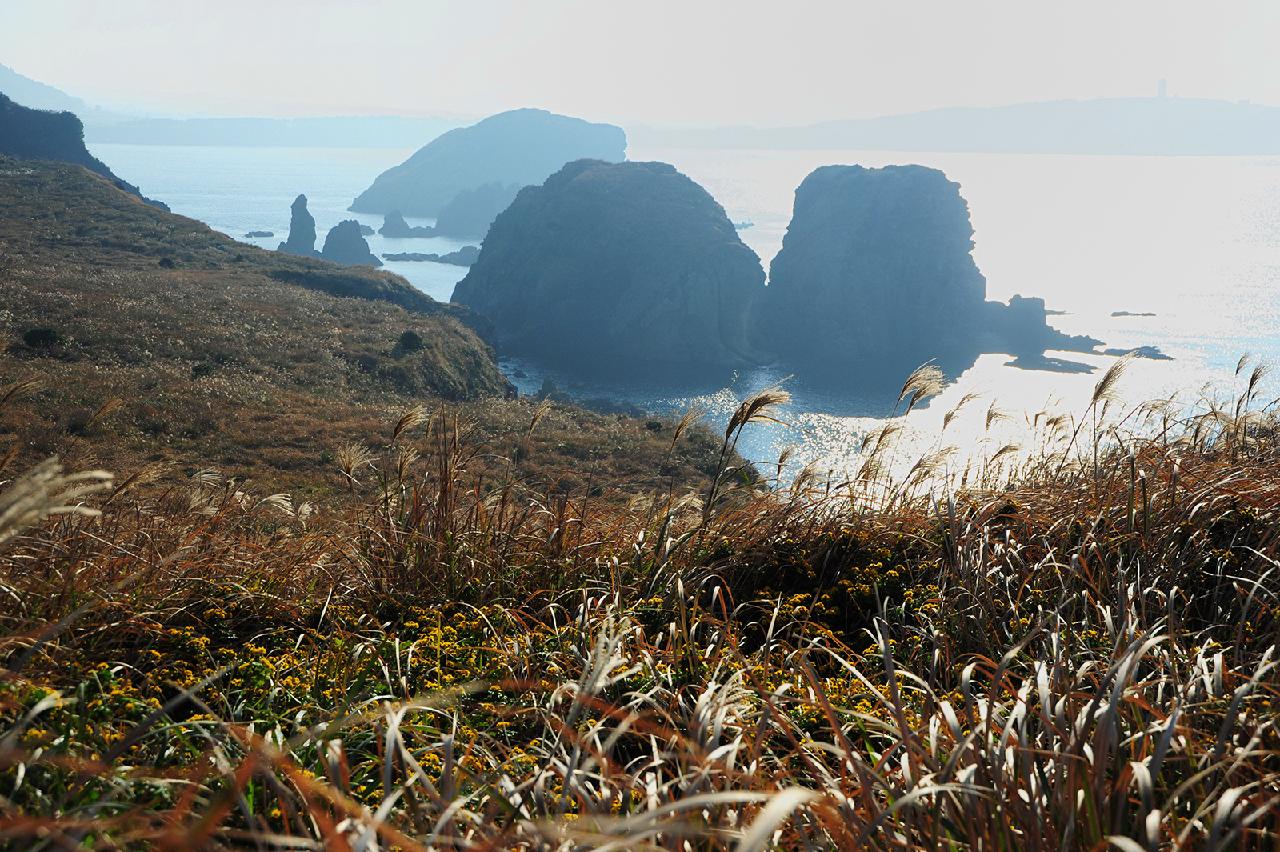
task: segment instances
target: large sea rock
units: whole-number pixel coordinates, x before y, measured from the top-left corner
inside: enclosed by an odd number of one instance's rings
[[[972,257],[974,231],[960,186],[935,169],[915,165],[872,168],[853,166],[825,166],[809,174],[796,191],[793,216],[780,250],[771,265],[770,283],[754,317],[757,341],[785,362],[808,372],[900,381],[910,370],[932,359],[954,376],[985,351],[1027,355],[1050,347],[1088,349],[1096,340],[1067,338],[1047,326],[1043,300],[1015,298],[1010,305],[986,302],[986,281]]]
[[[288,235],[285,241],[278,246],[278,251],[309,257],[319,256],[314,247],[317,238],[315,222],[307,207],[307,199],[304,193],[296,197],[291,206],[291,217]]]
[[[520,109],[491,116],[474,125],[446,132],[416,152],[407,161],[380,174],[371,186],[353,201],[351,211],[384,214],[396,209],[408,216],[436,217],[459,193],[493,183],[520,186],[539,184],[569,161],[585,158],[616,162],[625,158],[626,136],[622,129],[613,125],[589,123],[583,120],[534,109]]]
[[[52,160],[80,165],[105,178],[119,188],[160,209],[169,210],[166,205],[143,196],[138,187],[125,181],[114,174],[107,165],[90,154],[84,144],[84,128],[80,118],[70,112],[56,112],[29,108],[0,93],[0,154],[22,159]]]
[[[477,260],[455,290],[453,299],[492,321],[498,350],[530,355],[583,371],[621,371],[666,376],[681,370],[697,371],[740,365],[756,359],[746,331],[751,303],[763,291],[764,277],[758,258],[742,241],[720,205],[703,188],[668,164],[585,160],[568,164],[540,186],[526,187],[492,225]]]
[[[382,261],[372,253],[360,229],[360,223],[355,220],[344,220],[329,230],[320,257],[339,264],[350,266],[369,266],[378,267],[382,266]]]

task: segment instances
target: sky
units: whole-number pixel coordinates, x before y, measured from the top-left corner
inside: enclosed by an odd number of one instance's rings
[[[1036,100],[1151,95],[1164,77],[1170,94],[1280,104],[1280,63],[1273,58],[1280,35],[1280,0],[832,0],[237,0],[0,0],[0,62],[98,105],[158,114],[274,116],[368,114],[479,116],[509,108],[532,105],[598,120],[657,126],[784,125],[957,106],[986,106]]]

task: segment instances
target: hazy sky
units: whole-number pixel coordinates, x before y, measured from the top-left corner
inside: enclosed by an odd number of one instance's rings
[[[1027,100],[1154,94],[1158,78],[1168,78],[1171,94],[1280,103],[1280,0],[845,0],[364,0],[0,0],[0,62],[94,102],[181,114],[294,115],[376,113],[480,115],[515,106],[539,106],[591,118],[632,123],[700,125],[730,123],[773,125],[959,105],[993,105]]]

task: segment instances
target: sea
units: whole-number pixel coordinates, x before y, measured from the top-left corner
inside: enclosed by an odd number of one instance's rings
[[[1129,365],[1118,385],[1117,418],[1149,401],[1173,399],[1175,411],[1235,395],[1256,363],[1280,364],[1280,157],[1183,157],[1028,155],[834,150],[632,149],[630,159],[668,161],[707,189],[742,228],[739,235],[767,264],[782,246],[796,187],[812,169],[829,164],[882,165],[916,163],[940,169],[961,186],[975,231],[975,260],[987,279],[988,298],[1004,300],[1016,294],[1044,297],[1060,330],[1100,338],[1106,348],[1158,347],[1168,360],[1139,359]],[[1116,357],[1050,352],[1077,364],[1077,372],[1029,370],[1010,365],[1008,356],[984,355],[933,399],[904,416],[892,393],[870,396],[856,390],[858,365],[850,364],[848,388],[827,380],[819,386],[776,369],[746,370],[698,387],[668,385],[659,377],[625,384],[582,381],[527,361],[503,360],[502,368],[523,393],[536,393],[547,379],[573,397],[614,402],[659,415],[679,414],[695,406],[713,427],[722,428],[743,397],[778,383],[792,394],[774,422],[749,425],[737,449],[763,471],[786,482],[805,466],[838,482],[859,466],[864,439],[893,417],[903,425],[894,464],[905,465],[946,445],[948,466],[974,466],[1010,444],[1031,451],[1044,413],[1083,416],[1097,382]],[[269,148],[92,144],[91,151],[122,177],[182,214],[247,243],[273,249],[287,236],[290,202],[305,192],[321,238],[338,221],[353,218],[378,229],[381,216],[349,213],[345,208],[381,171],[406,159],[411,149]],[[387,262],[388,268],[437,300],[447,301],[466,268],[423,262]],[[376,234],[368,239],[373,252],[451,252],[466,243],[442,238],[390,240]],[[1264,405],[1280,393],[1269,379],[1259,393]],[[947,413],[968,396],[966,405],[944,425]],[[272,238],[246,238],[254,230],[273,231]],[[1250,367],[1237,376],[1237,365],[1247,354]]]

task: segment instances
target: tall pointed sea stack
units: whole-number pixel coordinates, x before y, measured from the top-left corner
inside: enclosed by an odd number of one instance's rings
[[[316,235],[315,221],[307,209],[307,199],[305,194],[300,194],[291,205],[291,217],[289,233],[287,239],[279,245],[279,251],[310,257],[317,256],[315,249]]]
[[[540,186],[526,187],[492,224],[477,261],[455,290],[454,299],[493,321],[498,348],[554,361],[579,370],[634,371],[658,364],[662,375],[742,364],[753,359],[746,328],[750,303],[763,289],[763,271],[755,254],[742,243],[722,207],[701,187],[668,164],[582,160],[567,165]]]

